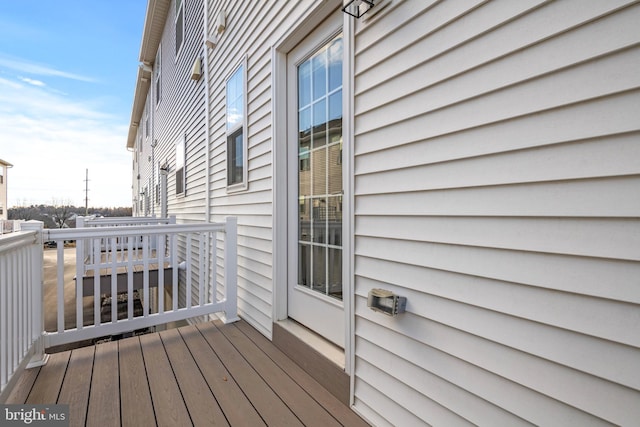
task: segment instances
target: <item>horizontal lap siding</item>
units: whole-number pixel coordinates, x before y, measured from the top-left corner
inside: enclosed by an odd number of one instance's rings
[[[238,216],[238,310],[241,317],[269,338],[272,328],[273,275],[272,234],[273,214],[272,127],[272,79],[271,48],[282,35],[298,22],[301,16],[308,11],[313,1],[293,2],[268,1],[264,2],[242,2],[226,0],[211,2],[209,8],[209,23],[214,22],[221,9],[226,12],[226,28],[215,49],[209,51],[209,69],[211,73],[209,80],[211,117],[210,122],[211,146],[210,154],[211,221],[221,221],[227,216]],[[247,96],[248,190],[236,193],[227,193],[226,182],[225,81],[233,71],[247,55]]]
[[[640,418],[640,339],[636,331],[640,330],[640,199],[637,192],[640,185],[640,32],[640,5],[625,1],[529,1],[445,2],[396,2],[368,20],[356,23],[355,92],[355,256],[356,322],[355,407],[376,425],[429,423],[452,425],[599,425],[605,423],[631,425]],[[407,313],[391,320],[366,308],[366,296],[372,288],[386,288],[407,298]]]
[[[183,44],[177,58],[175,51],[175,4],[171,4],[165,25],[160,47],[162,56],[161,83],[161,102],[156,106],[155,100],[155,74],[152,78],[148,108],[153,116],[153,138],[157,143],[155,150],[155,161],[166,164],[169,169],[167,180],[168,215],[175,215],[178,223],[193,223],[205,221],[206,187],[205,79],[195,80],[191,79],[191,72],[195,59],[203,57],[203,2],[196,0],[183,0],[185,17]],[[184,137],[186,148],[185,164],[186,172],[185,186],[186,190],[185,194],[176,195],[176,154],[175,143]],[[190,252],[194,260],[192,282],[194,286],[191,299],[197,302],[197,286],[200,270],[197,264],[198,252],[195,240]],[[185,238],[178,238],[178,256],[180,260],[186,259],[188,252]],[[186,286],[180,286],[178,299],[180,307],[186,306]],[[154,174],[156,165],[148,163],[147,174]],[[155,205],[155,216],[161,216],[159,200]],[[185,273],[180,271],[180,282],[184,283],[186,279]],[[151,154],[150,137],[146,149]]]

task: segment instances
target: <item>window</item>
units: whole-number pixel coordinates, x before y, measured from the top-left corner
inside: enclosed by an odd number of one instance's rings
[[[175,6],[176,8],[175,31],[175,53],[177,57],[180,50],[183,44],[184,36],[184,11],[183,0],[176,0]]]
[[[154,63],[155,69],[155,102],[157,106],[160,103],[161,99],[161,50],[162,46],[160,45],[158,48],[155,64]]]
[[[149,138],[149,129],[150,131],[149,124],[149,114],[148,109],[145,113],[145,119],[144,127],[145,137]]]
[[[245,73],[246,67],[246,59],[237,68],[226,81],[226,129],[227,151],[227,185],[229,191],[242,190],[247,189],[247,154],[245,105],[246,79]]]
[[[186,184],[185,151],[185,139],[181,138],[176,144],[176,171],[175,175],[176,183],[176,194],[181,194],[185,193],[186,188]]]
[[[323,46],[297,67],[298,161],[298,197],[299,209],[298,232],[298,284],[342,301],[342,278],[343,182],[342,163],[343,117],[342,73],[343,43],[342,35],[338,35]]]

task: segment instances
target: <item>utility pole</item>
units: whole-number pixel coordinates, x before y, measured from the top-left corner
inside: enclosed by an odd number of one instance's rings
[[[89,201],[88,194],[89,190],[88,185],[89,180],[88,177],[88,167],[86,170],[85,186],[85,216],[88,216],[88,199]]]

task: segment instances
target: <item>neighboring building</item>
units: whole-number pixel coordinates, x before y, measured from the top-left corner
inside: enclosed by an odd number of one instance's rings
[[[136,215],[175,214],[181,223],[238,217],[239,316],[291,354],[282,334],[296,320],[338,347],[345,375],[344,392],[352,408],[374,425],[554,425],[635,424],[640,417],[640,194],[640,4],[633,1],[457,1],[375,0],[375,7],[359,20],[341,12],[341,1],[149,0],[128,144],[133,151],[133,202]],[[391,318],[367,308],[367,296],[377,287],[407,298],[406,313]],[[299,361],[311,372],[315,362]]]
[[[0,160],[0,220],[8,220],[8,179],[7,175],[8,169],[12,167],[13,165],[1,159]]]

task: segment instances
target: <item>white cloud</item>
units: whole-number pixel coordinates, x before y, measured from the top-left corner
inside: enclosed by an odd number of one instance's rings
[[[29,78],[20,76],[19,79],[24,82],[32,85],[35,86],[43,87],[47,85],[43,82],[42,81]]]
[[[20,72],[25,73],[44,76],[52,76],[87,82],[96,82],[97,80],[93,78],[55,69],[46,65],[39,64],[22,59],[4,56],[0,56],[0,66]]]
[[[30,82],[21,83],[0,78],[0,157],[15,165],[8,172],[9,206],[36,203],[47,203],[54,199],[68,200],[79,206],[84,206],[84,189],[85,169],[89,168],[89,206],[129,206],[131,202],[131,155],[125,148],[128,124],[100,111],[96,100],[76,101]]]

